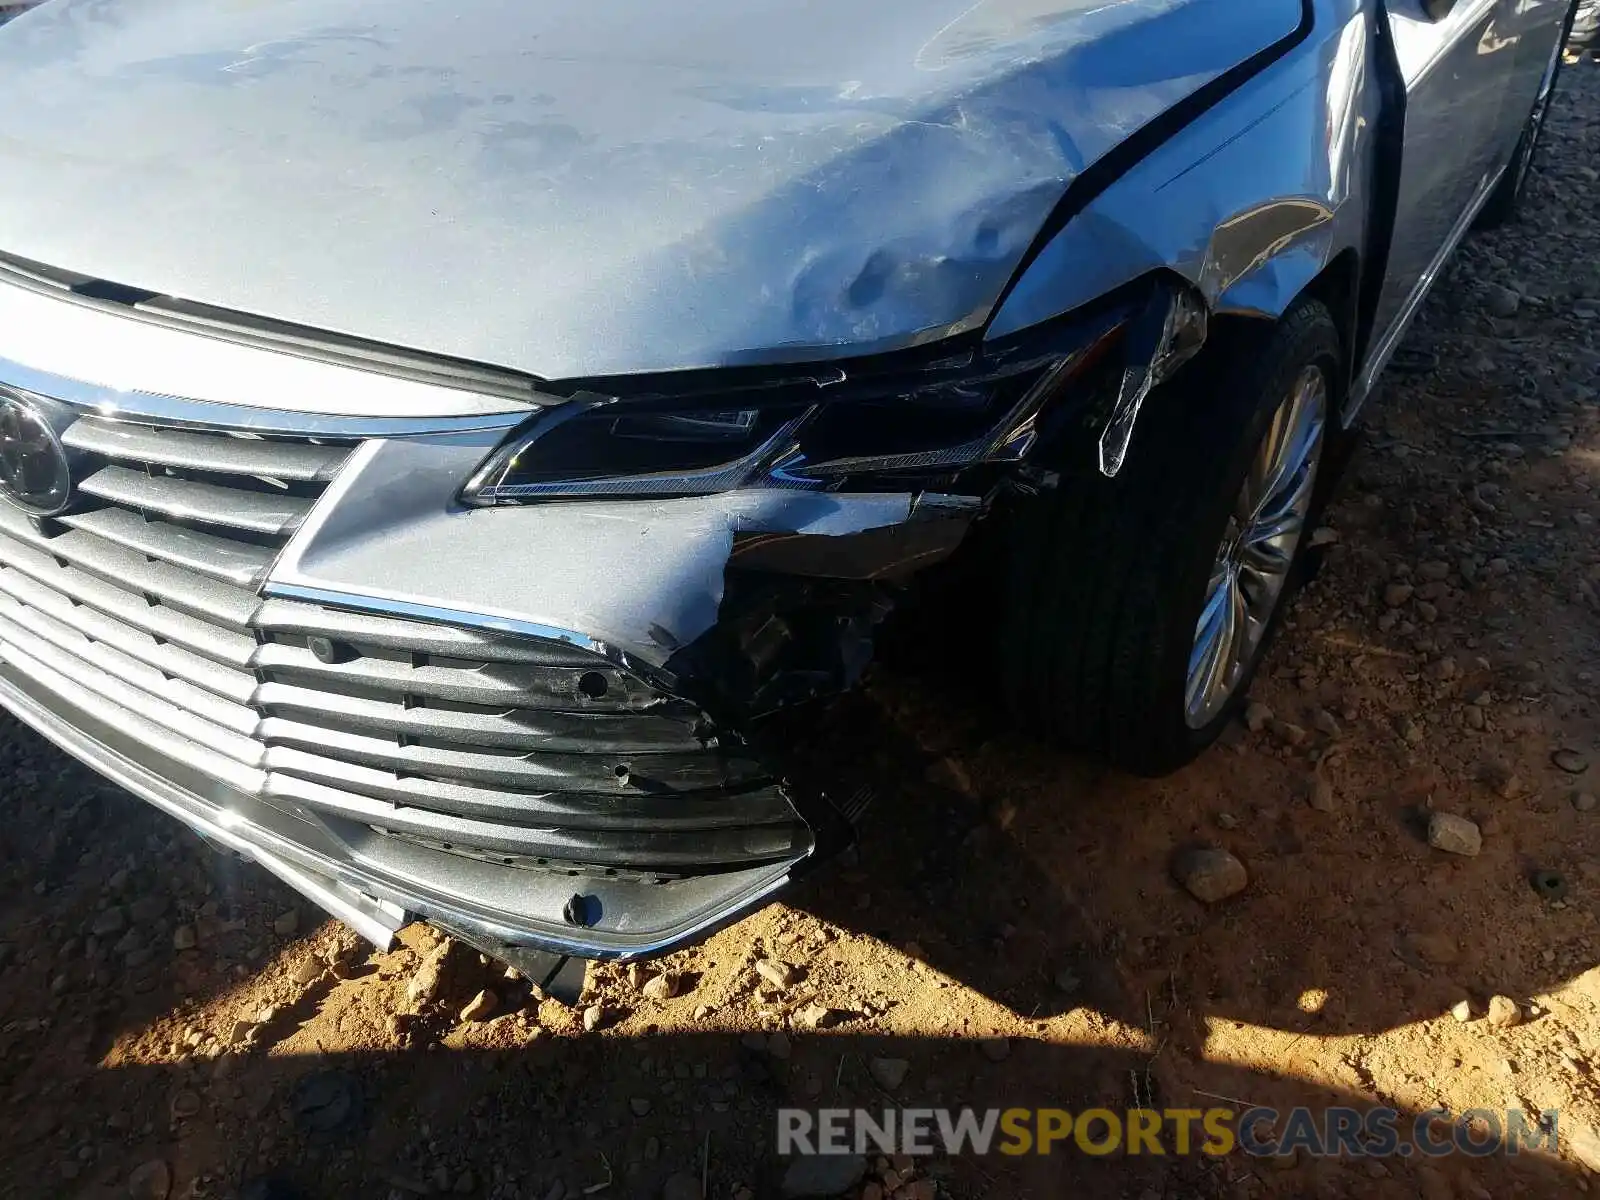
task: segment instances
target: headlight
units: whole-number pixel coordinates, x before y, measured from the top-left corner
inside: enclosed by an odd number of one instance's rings
[[[1041,444],[1054,443],[1066,432],[1125,434],[1152,378],[1148,360],[1165,351],[1175,323],[1152,318],[1172,305],[1196,303],[1169,286],[1142,289],[1000,346],[981,346],[912,368],[857,361],[823,374],[664,394],[583,392],[541,413],[517,431],[485,461],[461,493],[464,503],[486,505],[573,499],[683,497],[754,487],[906,491],[934,487],[948,491],[963,474],[985,466],[1018,462]],[[1118,349],[1133,351],[1141,362],[1128,362]]]

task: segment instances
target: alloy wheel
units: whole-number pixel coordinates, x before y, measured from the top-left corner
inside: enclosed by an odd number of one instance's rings
[[[1234,694],[1256,654],[1285,587],[1309,514],[1325,437],[1329,388],[1322,368],[1307,365],[1277,409],[1251,463],[1214,561],[1189,658],[1185,691],[1186,719],[1190,728],[1201,729],[1214,720]]]

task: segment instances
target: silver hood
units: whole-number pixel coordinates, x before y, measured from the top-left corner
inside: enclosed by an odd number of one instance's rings
[[[380,0],[55,0],[0,29],[0,251],[94,277],[266,317],[557,378],[810,358],[895,348],[981,325],[1067,183],[1125,137],[1228,69],[1293,33],[1302,18],[1300,0]]]

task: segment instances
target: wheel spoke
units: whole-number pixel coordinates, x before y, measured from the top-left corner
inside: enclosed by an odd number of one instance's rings
[[[1228,620],[1233,588],[1231,572],[1224,562],[1214,568],[1208,587],[1207,598],[1199,619],[1189,662],[1186,684],[1186,705],[1192,713],[1205,701],[1207,682],[1214,673],[1216,660],[1222,649],[1223,634]]]
[[[1211,572],[1190,655],[1185,690],[1189,724],[1198,729],[1214,719],[1235,689],[1258,649],[1280,597],[1307,522],[1327,416],[1326,378],[1317,367],[1307,367],[1296,379],[1269,422],[1241,486],[1234,511]]]

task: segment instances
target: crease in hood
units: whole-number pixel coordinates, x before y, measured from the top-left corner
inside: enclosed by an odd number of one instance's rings
[[[557,379],[861,354],[903,347],[980,325],[1068,182],[1115,144],[1218,75],[1296,30],[1300,0],[881,0],[540,0],[277,0],[54,0],[0,30],[0,252],[202,303]]]

